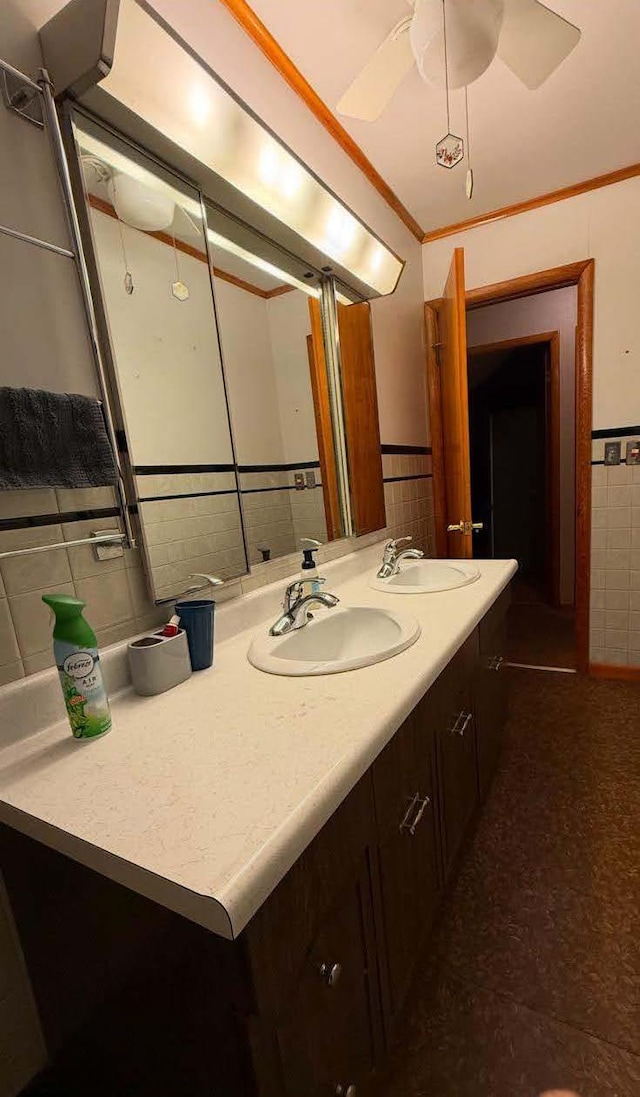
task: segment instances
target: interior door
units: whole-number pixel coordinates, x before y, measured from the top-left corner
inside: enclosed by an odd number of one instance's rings
[[[472,539],[471,482],[468,405],[465,280],[464,275],[464,249],[455,249],[442,297],[435,306],[427,306],[426,313],[430,352],[428,360],[430,413],[431,417],[437,545],[438,554],[456,558],[470,558],[473,554]],[[437,338],[433,339],[433,311],[437,315]]]
[[[369,302],[347,305],[337,305],[346,443],[348,455],[352,519],[355,533],[361,535],[384,528],[386,521],[373,341]]]

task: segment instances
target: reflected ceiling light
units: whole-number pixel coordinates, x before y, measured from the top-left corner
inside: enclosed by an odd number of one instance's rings
[[[67,90],[122,129],[123,107],[204,167],[194,177],[204,192],[208,194],[207,169],[322,253],[313,262],[320,269],[329,257],[361,284],[379,295],[393,292],[405,265],[356,216],[222,85],[204,63],[143,0],[73,0],[40,30],[42,48],[58,95]],[[370,247],[380,246],[383,257],[374,271],[366,257]]]
[[[119,219],[131,227],[144,231],[159,231],[169,228],[173,223],[176,205],[171,196],[152,187],[128,174],[119,173],[112,176],[107,183],[107,191],[111,202]]]
[[[301,290],[311,297],[319,297],[320,293],[319,287],[306,283],[285,271],[247,250],[212,229],[208,229],[208,239],[211,244],[242,259],[255,268],[260,270],[293,287]]]

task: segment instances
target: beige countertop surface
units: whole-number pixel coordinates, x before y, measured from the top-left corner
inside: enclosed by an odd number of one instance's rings
[[[304,678],[277,677],[251,667],[245,655],[255,632],[272,624],[274,603],[286,580],[252,596],[252,613],[235,611],[237,631],[216,644],[214,666],[159,697],[141,698],[128,688],[112,696],[113,730],[96,742],[76,743],[64,718],[16,735],[15,705],[33,703],[46,715],[65,711],[50,691],[59,687],[51,671],[0,690],[0,724],[5,690],[13,712],[12,734],[0,734],[0,820],[229,939],[237,936],[381,751],[517,571],[515,561],[477,561],[481,577],[471,585],[448,592],[414,595],[391,595],[370,589],[369,580],[380,559],[379,545],[323,567],[327,589],[338,594],[343,604],[382,606],[415,616],[423,630],[415,645],[391,659],[353,672]]]

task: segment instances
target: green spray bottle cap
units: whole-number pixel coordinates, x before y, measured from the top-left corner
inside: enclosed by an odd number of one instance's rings
[[[86,603],[72,596],[63,594],[42,594],[42,600],[51,607],[55,615],[55,624],[53,634],[54,639],[62,640],[74,645],[91,648],[97,646],[97,639],[93,631],[82,615]]]

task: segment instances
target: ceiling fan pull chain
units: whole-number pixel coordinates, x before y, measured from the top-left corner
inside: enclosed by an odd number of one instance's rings
[[[447,41],[446,0],[442,0],[443,8],[443,38],[447,124],[447,133],[436,145],[436,162],[439,166],[450,169],[457,165],[464,158],[464,142],[462,138],[451,133],[450,122],[450,98]]]

